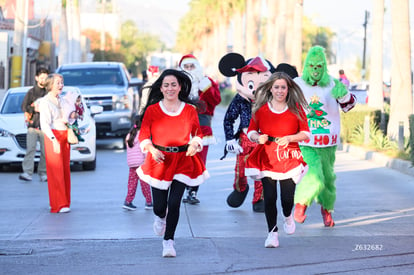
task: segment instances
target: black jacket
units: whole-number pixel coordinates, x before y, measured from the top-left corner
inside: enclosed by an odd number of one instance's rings
[[[21,108],[22,108],[23,112],[26,112],[32,115],[31,121],[33,122],[28,123],[28,127],[36,128],[40,128],[40,115],[39,113],[34,111],[34,107],[33,103],[39,98],[43,97],[47,93],[45,89],[35,85],[34,87],[29,90],[28,91],[23,100]]]

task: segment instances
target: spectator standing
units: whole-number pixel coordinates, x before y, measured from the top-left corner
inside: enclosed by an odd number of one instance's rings
[[[37,169],[41,181],[43,182],[47,181],[45,154],[44,143],[44,136],[40,127],[40,115],[38,111],[36,101],[46,95],[45,82],[49,72],[46,68],[38,68],[36,72],[35,79],[36,83],[27,93],[24,98],[22,104],[22,109],[24,113],[25,121],[27,126],[26,145],[26,153],[22,163],[23,173],[19,175],[19,179],[26,181],[31,181],[34,170],[34,159],[36,151],[36,147],[38,142],[40,143],[40,158]]]
[[[340,69],[339,72],[339,80],[345,85],[348,90],[350,83],[350,82],[345,74],[343,69]]]
[[[70,212],[71,196],[70,161],[70,146],[68,142],[67,131],[67,125],[68,120],[62,107],[62,100],[60,96],[64,85],[63,76],[59,74],[50,74],[45,81],[45,87],[48,92],[40,101],[39,107],[40,117],[40,125],[45,137],[45,151],[48,180],[49,202],[51,213],[65,213]]]

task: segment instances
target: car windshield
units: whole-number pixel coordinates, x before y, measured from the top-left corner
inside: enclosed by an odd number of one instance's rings
[[[23,113],[23,111],[21,107],[23,101],[26,94],[27,93],[9,93],[4,99],[4,103],[0,112],[2,114],[10,114]],[[62,97],[66,94],[67,90],[67,89],[71,89],[69,87],[65,87],[60,96]],[[83,103],[86,107],[84,100],[83,102],[83,96],[82,98]]]
[[[65,69],[63,68],[58,72],[63,75],[64,80],[64,84],[70,86],[78,86],[101,85],[114,85],[123,86],[124,82],[120,74],[118,69],[114,68],[87,68]]]
[[[25,95],[25,93],[14,93],[16,94],[11,93],[13,94],[8,94],[8,96],[4,99],[5,101],[3,105],[1,110],[1,114],[8,114],[23,113],[21,106]]]

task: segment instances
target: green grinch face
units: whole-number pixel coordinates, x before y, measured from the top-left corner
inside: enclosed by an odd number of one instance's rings
[[[325,66],[323,57],[317,56],[316,56],[309,60],[308,61],[307,66],[306,68],[311,79],[315,82],[316,82],[320,81],[324,73],[324,70]]]

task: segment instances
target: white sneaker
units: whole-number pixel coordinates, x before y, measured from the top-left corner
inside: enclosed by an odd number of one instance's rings
[[[296,228],[294,218],[293,220],[292,213],[289,217],[285,217],[283,227],[286,234],[290,234],[289,235],[294,233]]]
[[[47,180],[47,175],[46,174],[42,174],[41,176],[40,174],[40,181],[42,182],[46,182]]]
[[[155,216],[154,218],[153,229],[156,235],[161,236],[163,236],[165,232],[166,228],[166,217],[162,218]]]
[[[275,248],[279,246],[278,236],[278,232],[273,232],[273,231],[268,233],[268,236],[265,242],[265,247],[268,248]]]
[[[174,241],[171,239],[167,240],[163,240],[163,249],[162,256],[165,257],[176,257],[176,252],[174,246]]]
[[[25,172],[19,175],[19,179],[26,181],[32,181],[32,176]]]
[[[59,212],[60,213],[66,213],[70,212],[70,208],[68,207],[64,207],[60,209]]]

